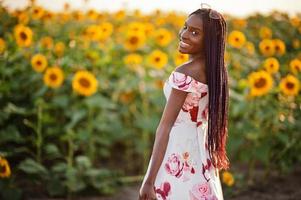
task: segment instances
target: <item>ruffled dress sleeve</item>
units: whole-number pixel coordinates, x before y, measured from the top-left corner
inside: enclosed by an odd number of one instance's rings
[[[175,71],[173,71],[170,75],[168,79],[168,83],[171,87],[176,89],[179,90],[187,92],[193,92],[191,85],[192,86],[193,78],[185,74]]]
[[[168,83],[171,87],[182,91],[194,93],[200,93],[205,90],[206,90],[207,86],[208,85],[199,82],[195,80],[190,76],[180,72],[174,71],[170,74],[170,75],[168,79]]]

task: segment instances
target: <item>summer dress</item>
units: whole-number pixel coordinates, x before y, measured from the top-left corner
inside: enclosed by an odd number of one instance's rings
[[[212,164],[209,158],[207,144],[208,122],[208,103],[209,97],[207,85],[193,79],[192,77],[177,71],[173,71],[165,82],[163,90],[166,100],[169,98],[172,88],[188,92],[186,99],[170,132],[169,140],[164,158],[160,167],[154,184],[156,195],[158,200],[223,200],[223,195],[218,170]],[[149,164],[145,178],[149,172],[150,166]],[[151,155],[150,162],[153,157]]]

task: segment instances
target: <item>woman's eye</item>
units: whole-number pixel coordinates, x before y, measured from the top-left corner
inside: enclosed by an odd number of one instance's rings
[[[192,31],[193,36],[194,35],[197,35],[197,32],[196,31]]]

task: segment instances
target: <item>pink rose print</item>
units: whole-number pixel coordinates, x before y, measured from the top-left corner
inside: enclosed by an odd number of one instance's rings
[[[175,72],[174,74],[173,72],[173,80],[172,80],[173,82],[179,89],[186,90],[188,89],[191,82],[192,82],[192,78],[184,74]]]
[[[195,184],[192,188],[189,193],[190,193],[190,200],[209,200],[209,198],[211,195],[211,189],[208,183],[197,183],[199,184]]]
[[[196,94],[189,93],[186,98],[182,108],[187,111],[193,108],[194,107],[198,106],[199,101],[201,98],[201,96]]]
[[[201,84],[195,80],[193,80],[191,84],[191,86],[192,90],[196,92],[200,91],[201,87]]]
[[[184,164],[181,160],[180,157],[180,155],[173,153],[168,159],[166,163],[165,164],[165,169],[167,172],[167,173],[172,175],[178,178],[182,176]]]
[[[170,183],[166,182],[164,182],[164,184],[163,182],[159,188],[156,188],[155,186],[155,191],[157,199],[160,200],[168,200],[168,196],[170,195],[171,187]]]

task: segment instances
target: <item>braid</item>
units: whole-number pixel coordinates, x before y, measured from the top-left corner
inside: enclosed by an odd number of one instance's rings
[[[226,154],[226,140],[228,136],[228,104],[229,99],[228,78],[228,74],[224,60],[225,45],[226,27],[226,23],[223,17],[219,13],[220,19],[211,19],[209,16],[210,9],[199,9],[189,15],[196,14],[202,18],[204,32],[206,73],[208,81],[209,93],[209,103],[208,108],[209,112],[208,131],[207,139],[209,155],[213,165],[219,169],[229,169],[229,161]]]

